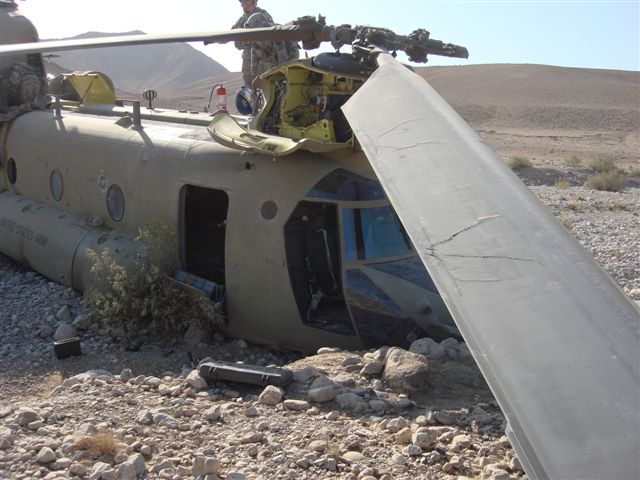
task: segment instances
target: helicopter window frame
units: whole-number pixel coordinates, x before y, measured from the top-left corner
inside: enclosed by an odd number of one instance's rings
[[[64,182],[62,172],[58,169],[53,169],[51,172],[49,181],[50,187],[50,191],[52,196],[55,201],[59,201],[62,199],[64,192]]]
[[[349,263],[362,261],[367,262],[377,262],[390,259],[410,256],[415,253],[413,245],[392,205],[388,203],[381,203],[377,202],[369,204],[340,203],[340,225],[342,236],[343,257],[345,262]],[[395,233],[396,244],[390,251],[381,250],[382,246],[376,245],[375,237],[389,240],[389,232],[387,227],[387,234],[379,235],[380,232],[384,232],[382,227],[389,226],[390,219],[397,228],[391,233]],[[378,224],[378,229],[369,214],[377,212],[384,213],[384,225]],[[404,247],[400,248],[400,240],[404,241]]]
[[[18,171],[17,168],[17,164],[14,158],[13,157],[9,157],[7,164],[7,177],[11,185],[15,185],[17,181],[17,175]]]
[[[381,185],[375,180],[370,179],[357,174],[343,168],[336,168],[328,173],[319,181],[315,184],[309,192],[305,195],[308,199],[341,202],[347,201],[352,202],[377,201],[386,200],[386,195]]]
[[[113,183],[109,188],[107,192],[106,200],[106,204],[108,212],[112,220],[119,222],[124,218],[125,212],[125,200],[123,192],[119,185]]]

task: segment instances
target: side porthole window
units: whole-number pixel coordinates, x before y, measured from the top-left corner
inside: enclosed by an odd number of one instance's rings
[[[7,169],[7,173],[9,182],[13,185],[16,183],[17,179],[17,168],[16,163],[13,157],[10,157],[8,161]]]
[[[62,174],[59,169],[55,169],[51,172],[50,179],[50,190],[53,197],[56,201],[60,201],[63,195],[63,179]]]
[[[123,219],[125,209],[124,198],[121,188],[117,185],[113,184],[109,189],[107,193],[107,207],[110,217],[115,221],[119,221]]]
[[[277,204],[272,201],[266,201],[262,206],[261,211],[262,217],[267,220],[271,220],[275,218],[277,214],[278,210]]]

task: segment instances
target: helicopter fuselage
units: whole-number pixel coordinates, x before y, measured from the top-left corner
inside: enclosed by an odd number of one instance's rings
[[[85,250],[111,248],[128,263],[138,248],[133,240],[141,225],[164,224],[176,232],[182,273],[223,290],[227,319],[225,333],[259,343],[310,351],[324,345],[358,348],[387,344],[404,344],[427,331],[438,338],[456,331],[447,329],[448,313],[362,153],[352,148],[330,156],[301,151],[278,158],[234,150],[215,143],[203,125],[205,114],[180,114],[176,112],[148,111],[160,120],[145,120],[138,129],[113,109],[111,116],[65,111],[59,117],[52,111],[34,111],[3,127],[0,236],[0,250],[55,280],[82,291],[92,284]]]

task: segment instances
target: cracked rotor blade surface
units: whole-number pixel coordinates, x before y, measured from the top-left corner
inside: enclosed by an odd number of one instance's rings
[[[508,435],[530,478],[619,479],[640,478],[639,446],[640,428],[640,343],[639,338],[640,310],[503,162],[423,79],[385,54],[379,54],[379,68],[342,109],[412,241],[436,285],[509,422]]]

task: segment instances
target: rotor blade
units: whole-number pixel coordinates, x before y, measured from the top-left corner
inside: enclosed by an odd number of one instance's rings
[[[422,78],[410,71],[387,54],[378,55],[379,68],[342,108],[374,169],[509,422],[508,434],[530,478],[640,478],[640,413],[640,311],[582,247],[457,114]]]
[[[321,29],[306,28],[296,25],[277,25],[277,26],[249,29],[239,29],[220,31],[189,33],[128,35],[82,39],[58,40],[20,44],[0,45],[0,58],[6,55],[56,52],[60,51],[122,46],[185,42],[224,43],[235,41],[295,40],[293,41],[330,40],[331,34],[331,29]]]

